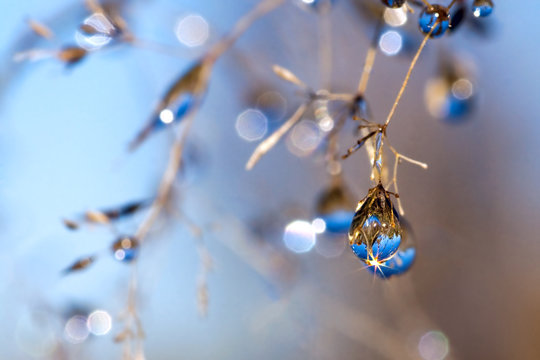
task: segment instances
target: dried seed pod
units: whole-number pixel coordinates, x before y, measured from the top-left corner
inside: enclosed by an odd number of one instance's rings
[[[70,230],[78,230],[79,228],[79,224],[75,221],[68,219],[64,219],[62,220],[65,226]]]
[[[110,220],[116,220],[133,214],[142,208],[148,205],[148,201],[136,201],[134,202],[130,202],[115,208],[104,210],[101,212]]]
[[[32,30],[33,31],[39,36],[40,36],[48,40],[52,39],[54,36],[54,34],[50,28],[49,28],[45,25],[37,21],[30,19],[27,20],[28,24]]]
[[[109,217],[104,213],[100,211],[92,210],[85,212],[85,218],[87,222],[93,223],[104,224],[108,224],[110,221]]]
[[[87,54],[86,50],[80,47],[76,46],[67,46],[60,50],[57,54],[57,58],[62,61],[69,65],[73,65],[81,61]]]
[[[111,249],[115,258],[119,261],[126,262],[130,262],[135,259],[138,253],[139,247],[139,242],[133,237],[127,236],[123,236],[119,238],[112,244]]]
[[[359,203],[349,231],[349,242],[354,253],[362,260],[369,264],[374,263],[380,263],[389,259],[395,254],[399,247],[401,240],[402,231],[398,215],[390,199],[390,195],[380,183],[378,185],[370,189],[365,199]]]
[[[84,269],[91,265],[95,260],[96,258],[93,256],[88,256],[80,259],[76,261],[70,266],[63,271],[64,274],[66,274]]]

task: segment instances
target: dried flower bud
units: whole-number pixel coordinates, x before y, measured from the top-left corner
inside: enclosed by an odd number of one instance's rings
[[[91,265],[95,260],[95,256],[88,256],[83,258],[82,258],[73,263],[73,264],[64,270],[63,273],[66,274],[84,269]]]
[[[86,50],[80,47],[74,46],[69,46],[60,50],[58,54],[57,53],[57,58],[62,61],[69,65],[73,65],[81,61],[87,54]]]

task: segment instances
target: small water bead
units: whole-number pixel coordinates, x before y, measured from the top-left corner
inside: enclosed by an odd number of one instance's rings
[[[368,266],[367,268],[370,272],[375,274],[381,278],[387,279],[394,275],[400,275],[408,271],[411,267],[414,262],[416,254],[416,250],[413,246],[404,250],[398,250],[396,254],[390,259],[384,263],[380,265],[376,266]]]
[[[346,233],[351,225],[354,214],[354,204],[348,191],[342,184],[334,184],[322,192],[319,196],[317,203],[317,213],[320,219],[324,220],[326,227],[326,231],[333,233]]]
[[[203,59],[195,63],[172,84],[161,99],[155,112],[148,123],[141,129],[134,140],[130,143],[130,150],[134,150],[152,134],[157,130],[174,123],[178,122],[184,118],[203,100],[206,90],[209,77],[211,72],[212,62]]]
[[[442,36],[450,26],[450,16],[447,8],[443,6],[435,4],[425,8],[422,12],[419,17],[419,24],[420,30],[426,34],[430,33],[433,27],[435,27],[431,33],[431,37],[433,38]]]
[[[115,241],[111,247],[115,258],[120,261],[126,262],[130,262],[135,259],[138,253],[139,247],[139,242],[133,237],[124,236]]]
[[[465,78],[449,79],[441,77],[432,79],[427,82],[425,90],[425,98],[427,109],[432,116],[452,122],[460,121],[467,116],[473,108],[474,102],[474,87],[472,83],[469,79]]]
[[[401,241],[402,231],[398,215],[390,199],[389,194],[380,183],[378,185],[370,189],[365,199],[359,203],[349,231],[349,243],[353,251],[361,260],[370,262],[372,261],[383,262],[391,258],[398,250]]]
[[[395,255],[384,263],[373,266],[368,266],[367,269],[381,278],[387,279],[395,275],[400,275],[408,271],[413,265],[416,255],[416,248],[412,230],[407,222],[403,219],[401,219],[402,235],[402,242],[398,250]]]
[[[303,5],[308,8],[312,10],[319,11],[329,11],[332,6],[335,0],[300,0],[301,5]]]
[[[472,5],[473,13],[475,17],[484,17],[488,16],[492,13],[493,9],[494,6],[492,1],[490,0],[475,0]]]
[[[382,3],[388,7],[391,8],[399,8],[403,6],[405,4],[406,0],[382,0]]]

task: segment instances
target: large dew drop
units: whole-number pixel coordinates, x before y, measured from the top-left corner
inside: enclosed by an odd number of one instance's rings
[[[349,231],[349,242],[354,253],[362,260],[368,263],[381,263],[391,258],[397,251],[401,242],[402,232],[397,212],[395,210],[388,193],[380,183],[378,185],[370,189],[365,199],[359,203]]]

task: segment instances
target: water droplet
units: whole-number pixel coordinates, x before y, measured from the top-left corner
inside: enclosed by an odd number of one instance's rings
[[[475,0],[472,5],[473,13],[475,17],[484,17],[488,16],[492,13],[493,9],[494,6],[492,1],[490,0]]]
[[[161,99],[153,115],[148,123],[140,130],[135,139],[131,142],[130,147],[132,151],[140,145],[150,135],[156,130],[164,127],[169,124],[175,123],[181,120],[201,102],[206,92],[208,80],[210,75],[213,62],[202,59],[194,64],[173,83]],[[171,119],[171,113],[176,115]]]
[[[348,190],[341,184],[335,184],[324,190],[319,196],[317,203],[317,216],[324,221],[326,226],[326,231],[333,233],[346,233],[350,227],[354,213],[353,211],[354,207]]]
[[[387,24],[394,27],[398,27],[403,25],[407,22],[408,16],[408,11],[406,7],[402,7],[394,8],[388,7],[384,12],[383,17],[386,23]]]
[[[309,9],[317,11],[329,11],[334,2],[334,0],[300,0],[300,4]]]
[[[359,203],[349,231],[349,242],[354,253],[363,261],[372,261],[383,262],[391,258],[397,251],[401,242],[402,231],[398,215],[390,199],[389,194],[380,183],[378,185],[370,189],[365,199]]]
[[[109,44],[118,33],[118,31],[108,18],[104,15],[100,13],[94,13],[85,19],[79,30],[75,35],[75,38],[78,44],[83,48],[90,51],[93,50],[97,50]]]
[[[425,91],[425,99],[427,108],[430,114],[434,117],[454,122],[462,119],[469,114],[473,107],[474,99],[474,87],[471,81],[466,78],[450,79],[440,77],[428,81]]]
[[[405,2],[405,0],[382,0],[382,3],[391,8],[399,8],[403,6]]]
[[[435,26],[434,30],[432,31],[431,36],[433,38],[442,36],[450,26],[450,16],[446,7],[439,5],[434,4],[430,7],[426,7],[422,12],[419,17],[419,24],[420,30],[426,34],[428,34],[432,29]]]
[[[112,246],[112,250],[115,258],[119,261],[128,262],[134,260],[137,255],[139,247],[138,241],[133,237],[124,236],[115,241]]]
[[[401,219],[402,235],[402,242],[398,250],[394,256],[382,264],[367,267],[368,271],[377,275],[381,278],[387,279],[394,275],[400,275],[408,271],[413,265],[416,255],[416,250],[415,243],[412,232],[408,223]]]

